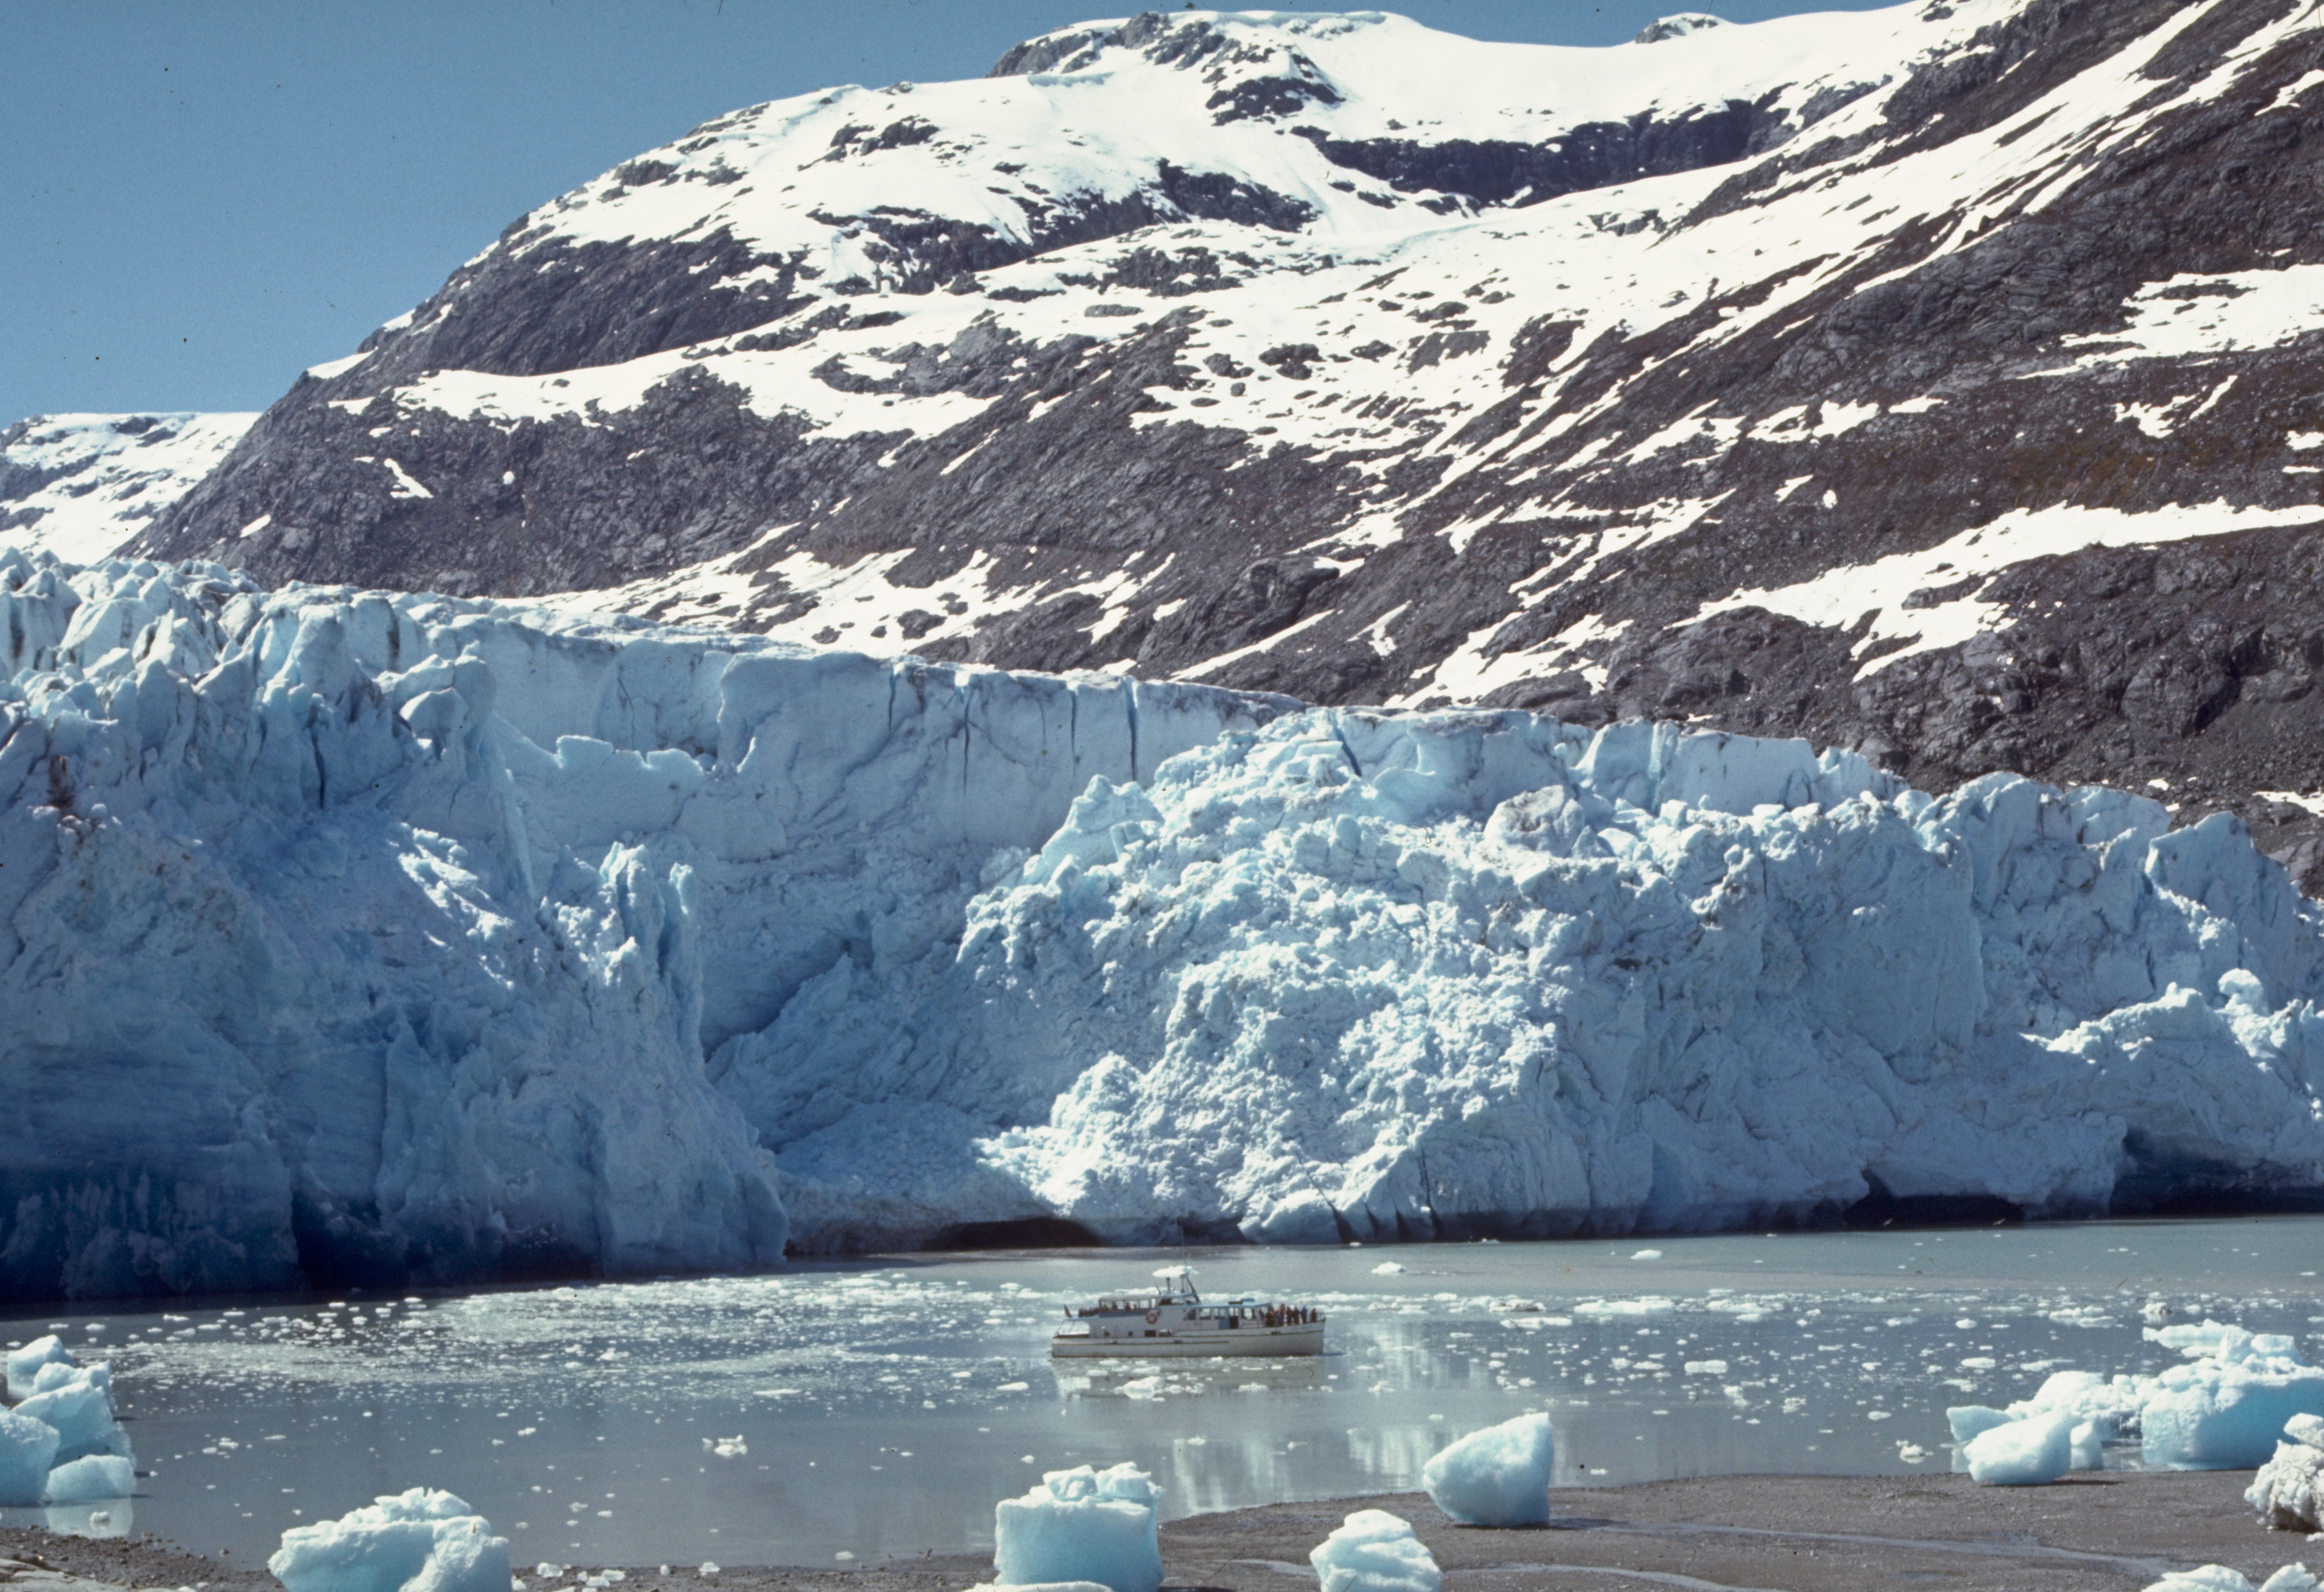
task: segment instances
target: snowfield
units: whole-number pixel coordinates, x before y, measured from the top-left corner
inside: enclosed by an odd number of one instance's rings
[[[2146,797],[1990,776],[1942,798],[1904,788],[1855,755],[1632,722],[1591,732],[1526,713],[1327,710],[1207,688],[888,660],[509,603],[293,586],[272,594],[217,566],[69,565],[0,550],[0,1197],[14,1213],[0,1252],[0,1287],[18,1297],[774,1265],[784,1253],[976,1238],[975,1224],[1061,1219],[1110,1242],[1221,1237],[1295,1242],[1709,1228],[1825,1215],[1865,1200],[1975,1199],[2049,1214],[2137,1209],[2190,1192],[2255,1199],[2324,1188],[2324,968],[2317,909],[2224,816],[2177,832]]]
[[[115,415],[79,413],[34,416],[0,428],[0,535],[23,551],[46,550],[62,558],[86,563],[105,558],[178,501],[229,454],[257,418],[256,413],[198,413]]]

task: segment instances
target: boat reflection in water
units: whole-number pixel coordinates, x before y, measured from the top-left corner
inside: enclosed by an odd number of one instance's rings
[[[1320,1310],[1245,1296],[1223,1301],[1204,1301],[1188,1269],[1157,1272],[1163,1284],[1157,1289],[1102,1296],[1095,1305],[1067,1311],[1067,1319],[1088,1322],[1084,1330],[1057,1333],[1051,1340],[1052,1356],[1061,1358],[1118,1358],[1315,1356],[1323,1351],[1325,1320]]]

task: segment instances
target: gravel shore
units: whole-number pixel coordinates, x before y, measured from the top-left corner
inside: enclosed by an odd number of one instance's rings
[[[2082,1473],[2050,1487],[1984,1488],[1958,1475],[1889,1477],[1729,1477],[1559,1492],[1556,1522],[1547,1528],[1498,1532],[1454,1525],[1419,1494],[1274,1505],[1196,1516],[1164,1525],[1161,1542],[1170,1587],[1286,1592],[1314,1582],[1305,1555],[1351,1510],[1379,1506],[1410,1519],[1445,1571],[1447,1592],[1633,1592],[1659,1585],[1710,1592],[1861,1592],[1878,1587],[2064,1592],[2136,1592],[2169,1569],[2219,1561],[2258,1580],[2290,1560],[2324,1569],[2324,1542],[2259,1528],[2240,1495],[2250,1472]],[[207,1583],[204,1592],[273,1592],[264,1567],[202,1557],[153,1539],[86,1541],[28,1530],[0,1530],[0,1559],[108,1586],[172,1588]],[[729,1566],[706,1578],[691,1567],[629,1567],[620,1592],[953,1592],[991,1578],[989,1559],[956,1554],[842,1568]]]

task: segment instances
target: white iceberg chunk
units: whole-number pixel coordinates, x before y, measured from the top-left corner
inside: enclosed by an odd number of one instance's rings
[[[2094,1470],[2104,1468],[2104,1441],[2096,1421],[2083,1421],[2071,1425],[2070,1436],[2071,1454],[2070,1466],[2074,1470]]]
[[[26,1506],[39,1504],[60,1441],[57,1431],[46,1422],[12,1411],[0,1411],[0,1506]]]
[[[995,1580],[1009,1587],[1065,1582],[1095,1582],[1115,1592],[1157,1592],[1162,1578],[1157,1514],[1160,1494],[1147,1474],[1126,1461],[1101,1472],[1088,1466],[1047,1473],[1041,1483],[1021,1497],[1001,1501],[996,1507]]]
[[[59,1433],[59,1459],[69,1460],[100,1452],[126,1457],[132,1450],[126,1435],[117,1423],[111,1390],[109,1367],[102,1363],[84,1367],[51,1363],[43,1367],[33,1382],[37,1391],[16,1406],[17,1414],[43,1422]]]
[[[2283,1566],[2258,1586],[2233,1568],[2211,1563],[2191,1570],[2172,1573],[2144,1588],[2143,1592],[2317,1592],[2320,1583],[2302,1564],[2293,1563]]]
[[[70,1505],[128,1497],[134,1490],[134,1466],[133,1459],[111,1454],[92,1454],[57,1467],[48,1474],[42,1501],[52,1505]]]
[[[2135,1434],[2139,1430],[2140,1413],[2150,1378],[2123,1373],[2109,1378],[2093,1373],[2075,1370],[2052,1374],[2031,1398],[2010,1404],[2006,1413],[2013,1420],[2036,1415],[2064,1414],[2089,1423],[2100,1444]]]
[[[507,1539],[493,1535],[489,1523],[448,1492],[416,1487],[399,1495],[384,1495],[339,1519],[292,1528],[283,1533],[281,1547],[268,1561],[268,1568],[290,1592],[511,1592],[512,1575]]]
[[[2286,1422],[2285,1435],[2290,1440],[2278,1443],[2273,1457],[2258,1469],[2244,1497],[2258,1511],[2260,1523],[2276,1529],[2313,1532],[2324,1530],[2324,1418],[2302,1414]]]
[[[1321,1582],[1321,1592],[1441,1592],[1443,1578],[1432,1555],[1406,1520],[1382,1510],[1361,1510],[1347,1515],[1343,1523],[1309,1553]]]
[[[2254,1334],[2241,1328],[2208,1320],[2202,1323],[2145,1330],[2145,1337],[2191,1357],[2188,1362],[2170,1367],[2147,1383],[2141,1411],[2142,1454],[2146,1463],[2181,1469],[2242,1468],[2266,1463],[2288,1422],[2301,1414],[2324,1416],[2324,1370],[2301,1362],[2292,1338],[2278,1334]]]
[[[70,1367],[78,1364],[56,1334],[51,1333],[32,1340],[21,1348],[8,1352],[6,1357],[6,1388],[9,1400],[23,1400],[35,1392],[34,1381],[44,1367],[54,1364]]]
[[[1423,1486],[1438,1507],[1453,1519],[1475,1525],[1502,1527],[1544,1524],[1551,1518],[1548,1491],[1553,1480],[1554,1440],[1549,1416],[1536,1412],[1465,1435],[1432,1457],[1422,1468]]]
[[[2066,1416],[2047,1416],[2010,1422],[1989,1429],[1967,1444],[1963,1451],[1973,1479],[1981,1484],[1999,1486],[2043,1485],[2057,1481],[2068,1473],[2073,1458],[2071,1434],[2075,1422]]]
[[[1988,1431],[2011,1422],[2013,1417],[2004,1411],[1983,1405],[1949,1406],[1946,1413],[1953,1440],[1957,1443],[1968,1443]]]

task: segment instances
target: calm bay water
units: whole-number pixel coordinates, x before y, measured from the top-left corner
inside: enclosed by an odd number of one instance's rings
[[[2297,1335],[2309,1359],[2324,1358],[2324,1217],[1910,1232],[1738,1235],[1640,1241],[1189,1252],[1206,1293],[1265,1293],[1323,1305],[1332,1353],[1310,1361],[1051,1363],[1046,1347],[1063,1309],[1179,1262],[1181,1251],[989,1255],[798,1266],[779,1275],[506,1291],[227,1303],[198,1309],[56,1309],[0,1319],[0,1341],[59,1330],[84,1358],[109,1357],[144,1478],[102,1531],[151,1531],[198,1550],[263,1560],[285,1530],[417,1484],[449,1488],[491,1518],[522,1563],[834,1562],[990,1546],[993,1504],[1061,1466],[1135,1459],[1165,1485],[1169,1514],[1410,1487],[1432,1452],[1464,1431],[1539,1408],[1557,1422],[1561,1481],[1581,1486],[1714,1473],[1899,1473],[1949,1466],[1944,1406],[2024,1397],[2053,1369],[2157,1370],[2173,1357],[2142,1338],[2147,1304]],[[0,1519],[88,1529],[88,1511],[0,1510]]]

